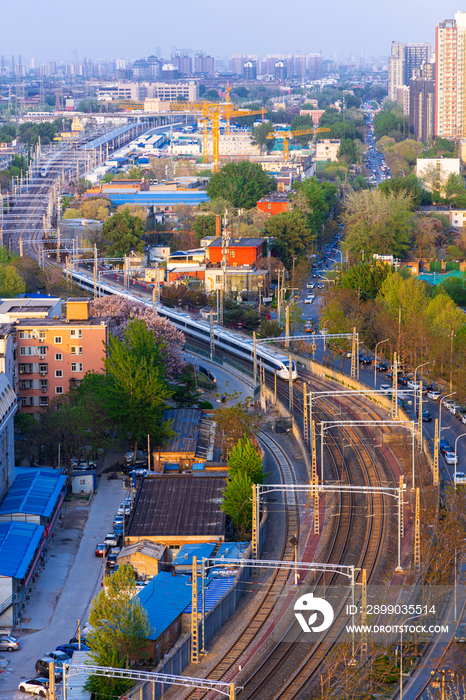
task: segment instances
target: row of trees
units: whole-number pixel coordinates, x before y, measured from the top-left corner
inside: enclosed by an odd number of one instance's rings
[[[229,523],[242,539],[252,526],[252,490],[253,484],[263,484],[263,468],[262,459],[252,441],[246,438],[240,438],[229,454],[228,463],[228,478],[222,501],[221,508],[229,519]]]

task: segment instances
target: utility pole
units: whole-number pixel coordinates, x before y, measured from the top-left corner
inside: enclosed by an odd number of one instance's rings
[[[419,572],[421,567],[420,558],[420,490],[417,486],[415,496],[415,521],[414,544],[414,568],[416,572]]]
[[[439,448],[439,423],[438,419],[435,419],[434,447],[433,462],[433,485],[438,487],[439,483],[439,460],[438,456]],[[441,411],[441,404],[440,409]]]
[[[198,615],[198,597],[197,574],[197,556],[193,556],[192,565],[192,601],[191,624],[191,663],[199,663],[199,647],[198,630],[199,626]]]
[[[289,356],[289,410],[291,419],[293,420],[293,388],[292,367],[292,358],[290,354]]]
[[[289,334],[290,336],[289,329],[289,305],[287,305],[285,309],[285,335],[286,339],[285,342],[285,347],[288,348],[289,346]]]

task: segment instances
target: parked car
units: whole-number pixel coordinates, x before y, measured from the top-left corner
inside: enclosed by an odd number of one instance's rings
[[[454,452],[453,448],[447,443],[445,444],[440,445],[440,452],[444,455],[448,452]]]
[[[461,417],[461,421],[465,424],[466,424],[466,414],[463,414]]]
[[[407,386],[408,382],[408,378],[404,376],[398,376],[398,384],[402,386]]]
[[[49,658],[56,662],[58,662],[61,666],[63,663],[67,663],[69,658],[67,654],[61,650],[56,649],[55,651],[45,653],[44,657]]]
[[[137,477],[144,477],[148,476],[149,472],[147,468],[140,468],[136,469],[133,469],[130,473],[131,475],[135,475]]]
[[[392,390],[392,386],[388,384],[383,384],[380,386],[380,390],[383,394],[388,395]]]
[[[119,535],[120,539],[123,536],[124,524],[123,522],[119,523],[115,523],[114,526],[114,530],[115,534]]]
[[[432,421],[432,417],[430,413],[427,409],[423,409],[422,412],[422,421],[424,422],[428,422]]]
[[[100,543],[96,545],[95,550],[95,556],[98,557],[103,557],[106,555],[107,551],[107,545],[104,543]]]
[[[104,542],[107,546],[108,547],[117,547],[119,543],[120,539],[120,536],[116,533],[111,533],[106,535]]]
[[[115,526],[119,525],[123,525],[123,524],[125,520],[125,516],[123,515],[119,515],[117,514],[114,518],[114,532],[115,530]]]
[[[147,458],[146,458],[142,460],[136,460],[136,462],[127,464],[123,466],[122,471],[123,474],[130,474],[133,470],[147,468],[147,464],[148,464]]]
[[[450,465],[456,465],[457,463],[457,458],[455,453],[452,449],[451,451],[446,451],[444,454],[444,458],[446,463]]]
[[[125,463],[128,464],[132,463],[134,459],[134,451],[129,451],[129,452],[125,454]],[[141,460],[145,459],[147,463],[147,455],[143,452],[139,450],[138,451],[136,456],[136,460]]]
[[[448,406],[448,411],[454,415],[456,415],[456,413],[459,408],[459,404],[454,403]]]
[[[117,510],[117,516],[129,515],[131,510],[131,504],[127,502],[122,502],[124,503],[121,503]]]
[[[52,658],[45,657],[37,661],[35,665],[35,670],[39,675],[44,677],[49,678],[49,669],[50,663],[54,662],[55,664],[55,680],[61,680],[62,676],[61,665],[63,665],[59,662],[55,662]]]
[[[367,365],[372,363],[372,359],[370,356],[361,354],[359,356],[359,360],[360,364]]]
[[[457,471],[455,474],[455,480],[458,485],[458,483],[461,484],[466,483],[466,475],[465,473],[461,471]]]
[[[9,635],[2,635],[0,638],[0,651],[6,651],[11,652],[19,650],[20,646],[20,641],[17,639]]]
[[[377,371],[380,372],[384,372],[388,371],[388,364],[384,362],[378,362],[376,366]]]
[[[121,548],[117,547],[111,549],[109,554],[107,558],[107,564],[108,568],[115,568],[117,558],[121,550]]]
[[[438,401],[441,395],[441,393],[437,390],[428,390],[427,395],[427,397],[433,400]]]
[[[22,681],[18,686],[18,690],[24,693],[38,694],[41,697],[48,698],[48,690],[49,682],[47,678],[40,677],[36,678]]]
[[[456,405],[455,404],[455,402],[451,399],[446,399],[446,400],[442,402],[442,405],[449,410],[450,410],[450,406]]]
[[[420,383],[410,379],[410,380],[407,381],[407,387],[413,390],[418,391],[419,391],[420,387],[421,387]]]
[[[65,653],[68,657],[68,659],[72,657],[74,651],[87,651],[91,648],[81,641],[81,649],[79,648],[79,644],[78,642],[60,645],[56,649]]]
[[[463,623],[458,626],[458,628],[454,638],[455,642],[465,643],[466,641],[466,623]]]

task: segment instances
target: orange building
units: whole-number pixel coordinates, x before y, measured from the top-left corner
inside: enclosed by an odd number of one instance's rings
[[[267,195],[257,202],[257,206],[258,210],[263,211],[269,218],[283,212],[287,212],[291,210],[291,203],[288,196],[285,192],[275,192]]]
[[[251,266],[260,258],[266,255],[266,240],[263,238],[244,238],[234,239],[230,238],[227,253],[227,265],[231,267],[239,267],[247,265]],[[223,259],[222,238],[217,238],[206,248],[206,260],[210,261],[214,266],[222,263]]]
[[[89,298],[67,299],[64,317],[44,318],[31,318],[18,320],[16,324],[18,369],[18,392],[21,410],[28,413],[34,413],[49,406],[53,398],[65,393],[71,388],[76,387],[88,371],[103,372],[105,351],[104,344],[108,339],[108,321],[100,317],[89,317]]]

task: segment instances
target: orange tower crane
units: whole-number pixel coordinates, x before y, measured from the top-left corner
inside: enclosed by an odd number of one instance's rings
[[[325,127],[318,127],[320,128],[305,129],[289,131],[277,131],[271,132],[267,135],[267,139],[277,138],[278,139],[283,139],[283,149],[284,161],[288,161],[289,155],[289,140],[302,136],[307,135],[314,135],[320,132],[329,132],[331,128]]]

